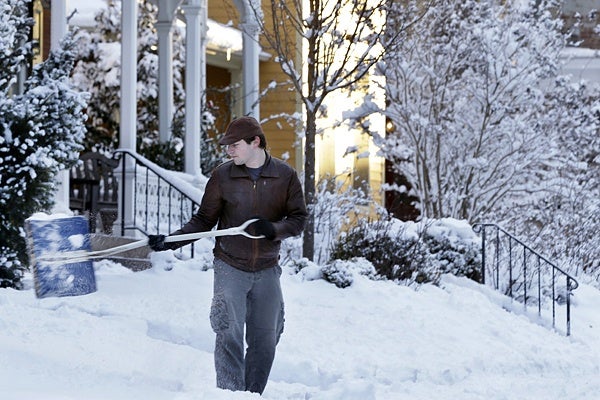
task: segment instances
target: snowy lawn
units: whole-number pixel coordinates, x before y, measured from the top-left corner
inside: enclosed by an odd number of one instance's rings
[[[426,285],[416,289],[359,277],[350,288],[340,289],[322,280],[308,281],[285,267],[282,282],[286,304],[286,324],[264,399],[388,400],[397,399],[486,399],[598,399],[600,395],[600,291],[585,284],[574,292],[572,337],[566,337],[532,322],[529,316],[505,311],[515,307],[504,297],[463,278],[444,277],[441,287]],[[176,261],[169,252],[154,256],[155,268],[134,274],[120,265],[104,261],[95,263],[98,291],[87,296],[37,299],[32,290],[0,289],[0,383],[2,400],[183,399],[259,399],[256,394],[216,390],[212,353],[214,336],[208,319],[212,290],[212,270],[204,271],[192,261]]]

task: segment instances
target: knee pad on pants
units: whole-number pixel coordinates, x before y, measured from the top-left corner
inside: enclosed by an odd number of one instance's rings
[[[227,304],[223,295],[215,294],[213,298],[211,307],[210,316],[210,321],[213,331],[217,333],[225,331],[229,328],[229,314]]]

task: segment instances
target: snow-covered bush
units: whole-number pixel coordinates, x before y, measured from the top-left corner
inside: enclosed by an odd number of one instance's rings
[[[309,281],[318,280],[323,278],[323,274],[320,266],[311,261],[306,258],[300,258],[291,261],[288,266],[292,268],[293,273],[301,276],[302,280]]]
[[[354,188],[345,176],[328,176],[322,178],[317,184],[317,191],[315,201],[310,210],[314,217],[315,225],[315,242],[314,261],[319,264],[327,262],[330,258],[330,252],[335,242],[346,226],[353,224],[356,220],[362,220],[372,211],[370,207],[373,203],[368,193],[361,189]],[[282,263],[284,264],[301,258],[302,237],[285,239],[282,245]]]
[[[481,283],[481,270],[482,266],[481,245],[479,238],[475,235],[470,225],[464,221],[459,221],[451,219],[442,219],[429,222],[422,235],[424,246],[427,251],[429,264],[422,267],[427,273],[428,280],[437,282],[442,274],[449,273],[458,276],[464,276]]]
[[[449,273],[459,276],[464,276],[480,281],[481,258],[479,241],[466,222],[452,219],[432,220],[423,223],[403,222],[396,219],[382,219],[372,222],[362,222],[352,228],[337,241],[331,254],[332,259],[349,260],[358,257],[362,257],[371,262],[378,274],[388,279],[421,283],[429,282],[438,283],[442,274]]]
[[[425,254],[420,249],[421,245],[417,239],[412,237],[406,237],[403,230],[399,231],[393,219],[381,219],[374,221],[362,220],[339,238],[335,243],[330,256],[332,260],[349,260],[357,257],[361,257],[372,262],[378,274],[392,280],[403,280],[411,278],[415,271],[414,262]]]
[[[330,263],[322,267],[321,271],[324,279],[340,288],[345,288],[350,286],[354,283],[356,276],[364,276],[370,279],[375,280],[377,277],[377,273],[372,263],[364,258],[356,258],[349,260],[334,260]]]
[[[53,203],[54,181],[59,172],[69,168],[77,162],[85,130],[84,126],[87,95],[74,91],[69,80],[74,60],[74,42],[71,34],[66,36],[58,51],[53,51],[47,60],[35,66],[30,76],[20,85],[13,85],[19,81],[19,68],[25,68],[31,57],[31,45],[27,40],[32,21],[27,15],[27,2],[23,0],[9,0],[0,22],[0,92],[0,285],[19,287],[22,273],[28,262],[25,242],[22,228],[26,218],[39,211],[49,211]]]
[[[317,184],[317,190],[314,204],[310,207],[315,223],[315,247],[314,262],[321,263],[329,259],[329,252],[334,242],[346,226],[356,220],[364,218],[369,212],[369,204],[372,204],[369,194],[359,188],[353,188],[348,176],[325,176]]]
[[[21,280],[26,269],[19,259],[18,255],[11,248],[2,246],[0,249],[0,288],[13,287],[21,288]]]

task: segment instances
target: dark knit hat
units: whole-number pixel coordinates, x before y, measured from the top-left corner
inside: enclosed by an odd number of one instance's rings
[[[219,144],[224,145],[229,145],[237,142],[243,139],[247,139],[259,135],[264,135],[261,127],[259,123],[255,118],[248,116],[243,116],[232,121],[227,127],[225,135],[219,140]]]

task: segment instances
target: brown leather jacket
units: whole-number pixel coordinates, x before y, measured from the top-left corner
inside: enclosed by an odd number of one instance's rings
[[[278,263],[281,240],[302,233],[307,215],[303,192],[296,172],[286,163],[268,155],[259,178],[256,182],[252,181],[245,166],[237,166],[231,161],[225,162],[215,169],[207,183],[199,210],[184,226],[171,235],[208,231],[218,224],[218,229],[224,229],[241,225],[245,221],[255,216],[266,218],[274,224],[276,235],[275,240],[259,239],[251,239],[240,235],[217,237],[213,255],[234,267],[246,271],[254,271],[274,267]],[[251,227],[247,230],[252,233]]]

